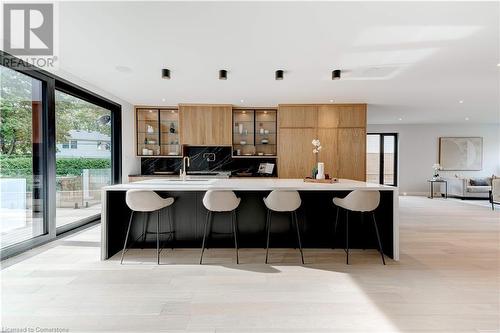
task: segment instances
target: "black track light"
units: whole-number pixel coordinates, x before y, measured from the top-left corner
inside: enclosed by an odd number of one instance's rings
[[[341,77],[341,70],[337,69],[338,70],[333,70],[332,73],[332,80],[339,80]]]
[[[227,80],[227,70],[219,70],[219,80]]]
[[[165,79],[170,79],[170,70],[165,68],[163,69],[162,70],[162,78]]]
[[[276,70],[275,75],[275,80],[283,80],[284,76],[284,71],[282,70]]]

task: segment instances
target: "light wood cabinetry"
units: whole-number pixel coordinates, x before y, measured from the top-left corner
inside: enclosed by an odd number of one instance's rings
[[[339,128],[338,131],[338,177],[363,181],[366,179],[366,128]]]
[[[316,105],[280,105],[278,114],[279,120],[279,127],[282,128],[316,128],[317,125],[318,109]]]
[[[278,174],[280,178],[303,178],[307,176],[315,162],[315,157],[312,151],[311,139],[315,138],[317,132],[315,128],[281,128],[279,138],[280,143],[279,148],[279,169]]]
[[[339,162],[338,147],[338,128],[318,128],[318,133],[317,137],[322,144],[322,149],[319,155],[319,160],[325,164],[325,174],[329,174],[329,175],[334,177],[338,177]],[[313,145],[310,145],[311,150]],[[312,168],[312,166],[309,167]]]
[[[315,165],[316,159],[312,152],[313,146],[310,142],[317,137],[322,143],[322,149],[318,160],[325,163],[325,172],[333,177],[360,180],[365,180],[366,160],[366,104],[325,104],[321,105],[279,105],[279,177],[284,178],[302,178],[310,175],[312,169]]]
[[[203,105],[179,104],[180,122],[180,140],[181,144],[194,145],[217,146],[231,146],[232,140],[232,105]]]

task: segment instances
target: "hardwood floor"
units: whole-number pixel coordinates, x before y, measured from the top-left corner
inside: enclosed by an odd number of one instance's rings
[[[499,239],[500,213],[492,210],[485,202],[437,199],[431,200],[424,197],[401,197],[401,261],[387,260],[388,266],[382,265],[376,251],[353,251],[350,266],[345,266],[345,253],[341,250],[305,250],[306,265],[301,266],[298,250],[271,249],[271,265],[263,264],[265,253],[264,249],[241,249],[240,264],[236,266],[233,249],[209,249],[205,253],[203,266],[198,265],[199,249],[165,250],[162,254],[162,266],[156,266],[154,250],[133,250],[127,253],[125,265],[120,266],[118,255],[107,261],[99,261],[100,228],[95,227],[2,262],[1,316],[3,329],[17,327],[65,328],[73,332],[323,332],[499,332],[500,274]]]

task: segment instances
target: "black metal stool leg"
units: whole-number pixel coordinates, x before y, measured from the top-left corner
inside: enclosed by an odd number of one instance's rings
[[[266,215],[265,234],[264,232],[264,236],[266,240],[267,238],[267,234],[269,226],[269,218],[270,214],[269,210],[267,210]],[[264,246],[264,249],[266,249],[266,246]]]
[[[157,238],[157,263],[159,266],[160,262],[160,249],[159,242],[160,224],[160,210],[158,210],[157,213],[157,230],[156,234]]]
[[[144,222],[143,227],[143,234],[141,244],[141,249],[143,249],[147,238],[147,232],[149,224],[149,215],[150,214],[146,213],[147,214],[146,219]]]
[[[130,217],[128,226],[126,236],[124,243],[124,246],[122,252],[120,264],[122,264],[123,263],[124,255],[126,248],[126,247],[128,240],[131,227],[131,224],[133,219],[134,211],[132,211]]]
[[[300,233],[297,216],[296,211],[295,211],[293,212],[292,213],[292,220],[294,220],[297,233],[297,237],[299,248],[300,251],[302,264],[304,264],[304,259],[302,247]]]
[[[340,208],[341,207],[337,206],[337,209],[335,222],[334,227],[333,240],[332,249],[335,249],[335,238],[337,230],[338,221],[339,217]]]
[[[365,214],[364,212],[360,212],[361,216],[361,228],[363,231],[364,227],[364,220]],[[363,237],[362,235],[363,242],[362,249],[365,250],[366,248],[366,234],[367,233],[363,232]]]
[[[167,210],[168,217],[170,229],[170,237],[172,238],[171,241],[171,247],[172,251],[174,249],[175,233],[173,222],[173,219],[171,211],[171,207],[168,207]]]
[[[384,265],[386,264],[385,262],[384,255],[382,247],[382,243],[381,242],[379,233],[376,220],[375,218],[375,214],[376,213],[372,212],[372,216],[375,229],[378,243],[379,249],[380,255],[381,253],[382,260]]]
[[[206,239],[208,226],[210,218],[211,218],[211,213],[210,210],[207,214],[204,230],[202,245],[202,247],[200,259],[200,264],[202,264],[203,254],[204,252]]]
[[[232,224],[234,236],[235,245],[236,253],[236,261],[238,265],[239,263],[239,253],[238,241],[237,232],[238,234],[237,221],[236,211],[234,211],[231,213],[232,217]]]
[[[349,229],[348,214],[348,210],[346,210],[346,263],[348,266],[349,262]]]
[[[268,261],[269,246],[270,238],[270,234],[271,226],[272,214],[271,210],[268,209],[268,222],[267,233],[266,250],[266,257],[265,262],[267,265]]]

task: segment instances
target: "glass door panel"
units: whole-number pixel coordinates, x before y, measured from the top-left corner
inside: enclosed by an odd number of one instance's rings
[[[393,133],[374,133],[370,134],[367,134],[367,167],[366,176],[367,182],[377,183],[386,185],[397,186],[397,134]]]
[[[179,114],[178,110],[174,109],[167,109],[169,110],[161,109],[160,112],[160,128],[161,138],[160,142],[161,148],[160,154],[163,156],[180,156],[182,152],[179,142]]]
[[[0,119],[0,244],[2,249],[15,245],[47,233],[47,229],[44,217],[44,200],[43,177],[44,172],[43,153],[43,99],[42,82],[29,76],[2,66],[0,66],[0,104],[1,110]]]
[[[159,110],[155,109],[137,109],[137,154],[140,156],[145,156],[160,155],[161,151],[160,152],[159,118]]]
[[[101,209],[101,188],[111,184],[111,111],[60,91],[55,91],[56,132],[56,227],[72,225],[98,217]]]
[[[367,156],[366,169],[367,167],[366,180],[368,182],[375,183],[379,183],[380,173],[380,135],[376,134],[367,134]]]
[[[256,155],[255,138],[255,133],[254,110],[239,110],[233,112],[233,145],[236,155],[247,156],[251,156]]]
[[[276,119],[277,111],[275,110],[257,110],[255,115],[256,131],[256,145],[257,155],[272,156],[276,156],[277,146]]]
[[[384,156],[383,157],[384,163],[383,184],[388,185],[396,185],[395,160],[395,151],[396,153],[395,146],[396,148],[395,141],[395,136],[383,135]]]

